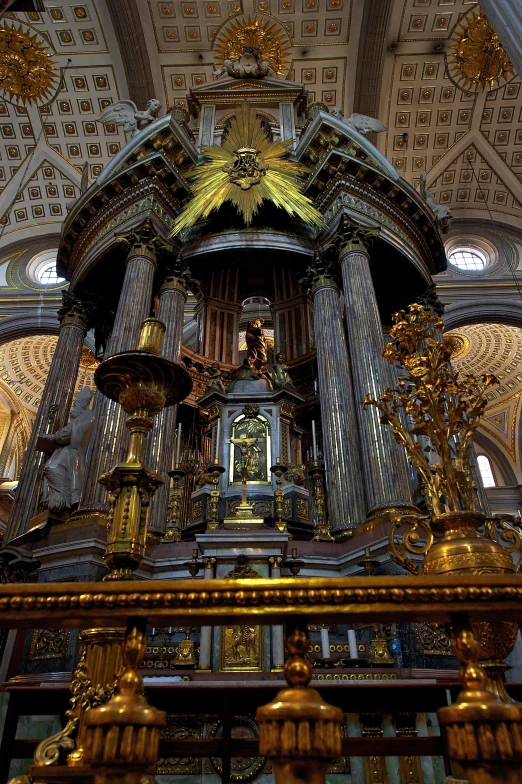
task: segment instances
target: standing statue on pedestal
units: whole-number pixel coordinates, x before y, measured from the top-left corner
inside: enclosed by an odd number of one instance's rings
[[[69,423],[54,434],[43,434],[39,437],[49,443],[50,448],[54,449],[53,453],[44,466],[44,481],[43,502],[51,513],[58,513],[66,509],[71,509],[79,503],[85,468],[85,457],[92,430],[94,414],[88,407],[95,393],[89,388],[85,386],[78,394],[71,412]]]
[[[258,371],[261,375],[266,367],[267,359],[267,354],[266,339],[264,335],[262,327],[264,323],[264,319],[257,319],[249,322],[246,332],[247,356],[248,363],[252,369]]]

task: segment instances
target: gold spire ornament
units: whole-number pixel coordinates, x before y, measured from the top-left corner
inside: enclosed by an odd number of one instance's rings
[[[297,217],[307,223],[317,226],[323,226],[323,218],[310,199],[301,192],[298,177],[306,173],[306,168],[286,157],[291,140],[272,142],[268,139],[255,110],[245,102],[237,109],[228,133],[222,145],[203,146],[202,150],[209,160],[193,170],[189,176],[194,181],[193,198],[175,221],[172,236],[194,225],[198,220],[207,218],[211,212],[218,209],[227,201],[231,202],[248,226],[264,201],[270,201],[293,217]]]
[[[55,61],[51,59],[49,48],[37,33],[33,34],[24,31],[21,25],[17,28],[4,23],[0,27],[0,91],[11,101],[18,103],[36,103],[41,99],[50,98],[57,78],[57,73],[55,67]]]

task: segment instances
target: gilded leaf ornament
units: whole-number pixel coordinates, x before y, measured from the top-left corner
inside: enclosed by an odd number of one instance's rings
[[[405,448],[409,459],[422,477],[430,510],[435,515],[462,510],[473,510],[477,504],[471,469],[473,434],[478,426],[488,401],[486,390],[498,380],[492,375],[460,375],[450,364],[451,346],[443,334],[443,321],[432,315],[421,304],[411,304],[407,311],[401,311],[393,315],[394,325],[390,332],[391,341],[385,347],[383,357],[400,371],[397,388],[385,390],[378,401],[367,396],[363,404],[376,406],[381,412],[381,424],[391,426],[397,442]]]
[[[231,123],[229,131],[222,145],[204,146],[202,149],[208,160],[194,169],[189,176],[194,180],[193,198],[175,222],[172,236],[194,225],[198,220],[207,218],[211,212],[218,209],[227,201],[231,202],[248,226],[264,201],[270,201],[293,217],[297,217],[307,223],[318,226],[323,225],[323,218],[310,199],[300,192],[298,177],[306,173],[306,168],[287,158],[290,141],[270,142],[254,109],[245,102],[236,111]]]
[[[9,99],[19,103],[35,103],[50,96],[57,78],[55,63],[50,56],[50,51],[37,34],[26,33],[21,26],[17,28],[4,23],[0,25],[0,89]]]
[[[257,51],[260,62],[267,62],[272,70],[280,76],[286,76],[290,65],[291,43],[287,33],[283,30],[282,26],[273,19],[261,16],[239,16],[226,23],[216,36],[215,46],[216,56],[216,62],[221,65],[228,60],[234,62],[238,61],[248,48]]]

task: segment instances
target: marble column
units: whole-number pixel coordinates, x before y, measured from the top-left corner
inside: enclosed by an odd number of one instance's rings
[[[331,533],[335,536],[361,525],[366,519],[366,507],[360,461],[359,433],[353,395],[352,378],[339,298],[340,292],[333,265],[317,254],[307,273],[307,280],[312,292],[314,308],[314,321],[324,454],[326,471],[327,498]]]
[[[391,376],[388,364],[382,355],[384,347],[383,331],[369,264],[370,259],[367,244],[375,230],[365,230],[345,219],[338,230],[340,262],[342,273],[346,313],[346,323],[354,388],[355,402],[361,442],[362,469],[368,507],[367,519],[378,518],[395,509],[414,509],[412,500],[406,455],[393,439],[391,429],[380,424],[380,415],[377,409],[371,406],[364,410],[361,404],[368,393],[373,398],[378,398],[390,386]]]
[[[502,45],[505,49],[515,68],[517,74],[522,73],[522,54],[520,43],[522,36],[522,8],[520,0],[481,0],[480,5],[498,36]]]
[[[150,220],[146,220],[132,232],[117,238],[128,250],[125,274],[112,331],[105,353],[105,358],[121,352],[137,348],[142,323],[151,313],[153,282],[157,266],[158,248],[166,247],[157,234]],[[107,508],[105,488],[98,483],[99,477],[122,459],[125,414],[119,405],[101,395],[96,395],[94,431],[86,461],[87,469],[86,481],[79,508],[74,517],[83,517],[90,513],[104,513]]]
[[[62,308],[57,312],[61,324],[59,330],[57,343],[27,448],[4,540],[5,543],[27,531],[30,519],[36,514],[38,502],[40,469],[45,459],[45,454],[36,450],[36,444],[40,433],[46,431],[52,417],[55,430],[67,424],[76,384],[83,344],[89,325],[89,306],[64,291]]]
[[[198,670],[211,670],[211,654],[212,632],[212,626],[202,626],[200,634],[200,650],[198,666]],[[204,558],[204,580],[210,580],[214,578],[214,567],[216,563],[216,558]]]
[[[285,659],[284,648],[284,634],[282,625],[271,625],[271,670],[275,672],[280,672],[284,670]],[[276,556],[271,556],[269,560],[271,567],[271,578],[281,578],[281,573],[282,557]]]
[[[148,531],[160,537],[165,533],[170,486],[170,481],[167,472],[173,468],[177,406],[171,406],[164,409],[155,417],[153,430],[148,440],[145,462],[146,467],[157,471],[164,478],[164,483],[153,496],[150,503],[148,515]],[[163,356],[176,362],[180,362],[180,352],[184,321],[184,308],[187,297],[187,286],[191,273],[184,263],[180,255],[172,263],[160,288],[158,299],[157,316],[166,326],[162,352]]]

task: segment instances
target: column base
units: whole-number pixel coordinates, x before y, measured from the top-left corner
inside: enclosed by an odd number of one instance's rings
[[[203,665],[199,666],[199,664],[195,669],[196,672],[208,672],[212,671],[211,666],[209,665]]]
[[[275,665],[271,667],[271,672],[276,673],[284,672],[284,665]]]
[[[417,516],[421,515],[420,509],[412,504],[399,502],[395,503],[393,503],[378,506],[369,510],[367,514],[366,523],[391,521],[392,517],[398,515],[402,516],[407,515],[413,515]]]
[[[340,543],[352,538],[358,529],[352,528],[345,528],[343,529],[332,530],[333,541]]]

